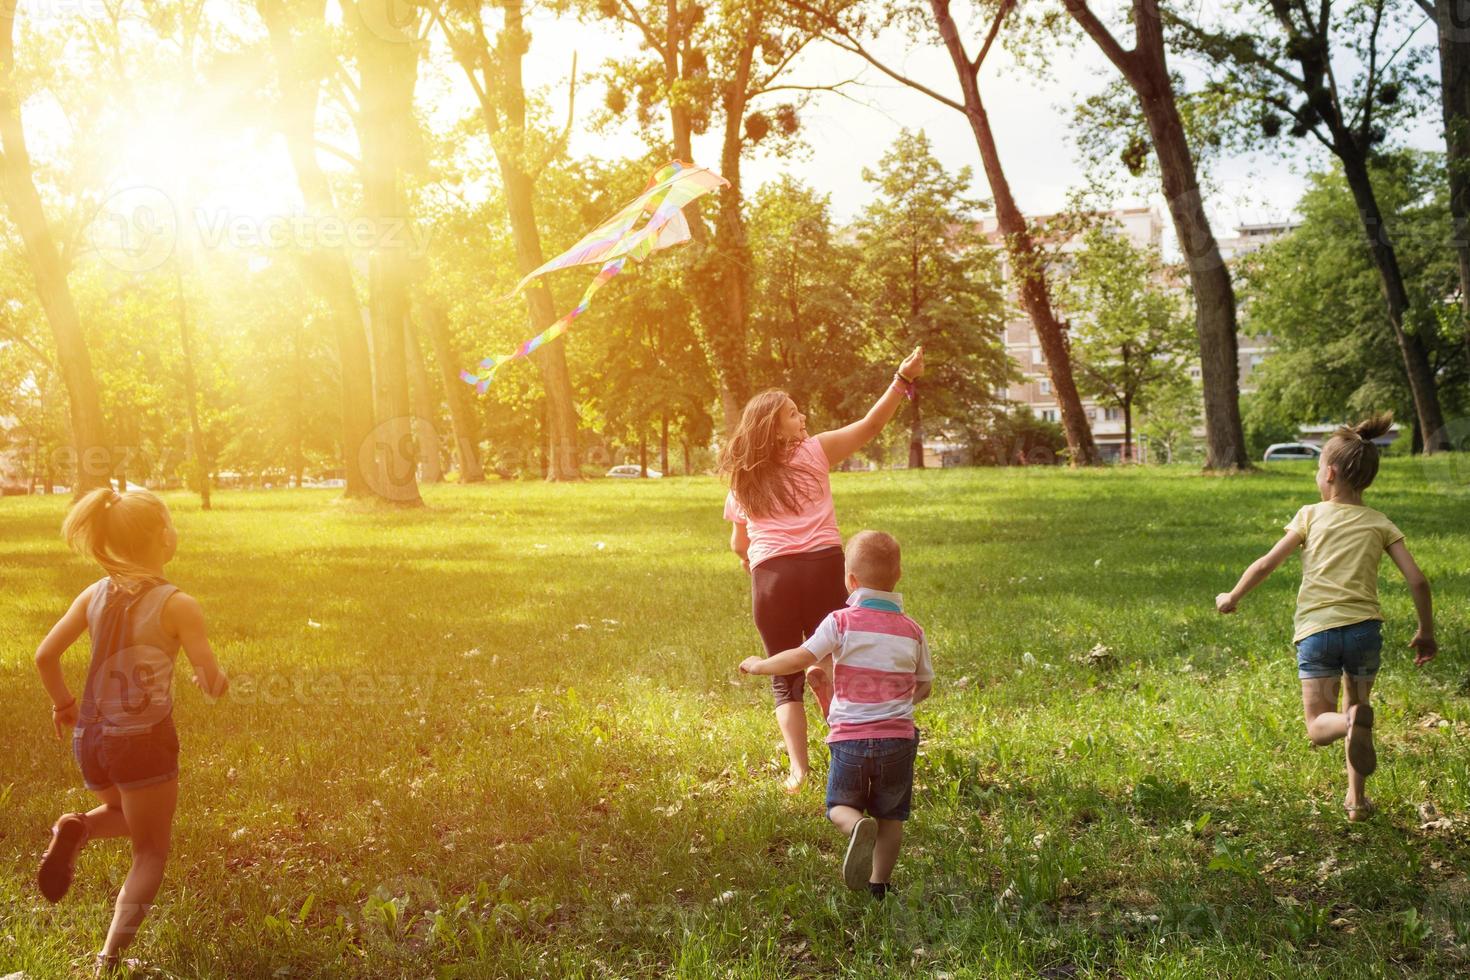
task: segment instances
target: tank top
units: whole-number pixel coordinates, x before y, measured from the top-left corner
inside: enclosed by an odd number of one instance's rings
[[[77,728],[99,724],[104,734],[132,734],[146,731],[171,715],[173,668],[180,641],[165,632],[160,619],[165,602],[178,588],[160,579],[147,582],[134,592],[121,589],[109,577],[98,581],[86,610],[93,651],[79,711]]]

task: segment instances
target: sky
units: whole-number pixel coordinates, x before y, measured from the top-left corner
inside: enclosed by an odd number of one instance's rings
[[[871,196],[862,171],[875,167],[902,127],[924,130],[940,160],[950,169],[971,168],[975,197],[990,197],[973,137],[963,115],[884,76],[853,55],[817,41],[794,62],[789,81],[799,85],[851,80],[841,93],[816,93],[801,113],[806,152],[794,159],[757,155],[743,165],[747,199],[762,184],[788,171],[829,197],[839,223],[856,218]],[[118,204],[106,213],[138,214],[139,206],[182,182],[181,167],[205,176],[192,203],[207,209],[215,226],[235,216],[266,222],[300,209],[299,194],[280,133],[246,132],[205,100],[202,119],[189,119],[167,105],[152,105],[149,118],[140,120],[126,146],[114,147]],[[1090,43],[1081,43],[1057,58],[1048,77],[1019,69],[1003,46],[993,52],[982,75],[982,88],[1011,187],[1024,211],[1038,214],[1059,211],[1094,166],[1115,174],[1117,161],[1082,161],[1072,139],[1072,104],[1109,84],[1114,70]],[[532,6],[527,19],[533,42],[524,64],[527,85],[544,99],[557,126],[564,119],[567,85],[574,52],[580,81],[568,154],[574,157],[642,156],[643,138],[631,124],[609,133],[591,125],[603,109],[605,89],[597,77],[607,60],[637,52],[636,37],[606,22],[586,24]],[[1305,140],[1278,143],[1294,152],[1214,161],[1207,176],[1207,198],[1218,237],[1229,237],[1236,225],[1286,219],[1301,195],[1307,170],[1325,165],[1322,152]],[[429,34],[434,55],[423,63],[418,95],[433,128],[444,132],[474,112],[473,95],[436,29]],[[879,58],[945,94],[956,96],[953,70],[938,42],[915,47],[892,35],[872,45]],[[68,124],[42,94],[25,105],[25,121],[35,149],[67,143]],[[1144,182],[1132,181],[1133,190],[1112,202],[1118,207],[1153,205],[1169,228],[1162,198]],[[1429,117],[1399,141],[1420,148],[1443,148],[1439,129]],[[695,138],[695,164],[718,165],[717,131]],[[241,14],[244,34],[263,31],[258,23]],[[350,134],[325,138],[352,151]],[[327,169],[345,166],[329,154],[318,155]],[[770,95],[767,108],[801,93]],[[482,138],[470,151],[488,152]]]

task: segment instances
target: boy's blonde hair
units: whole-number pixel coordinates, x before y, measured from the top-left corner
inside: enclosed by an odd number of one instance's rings
[[[146,489],[120,493],[110,488],[99,488],[89,492],[73,505],[62,524],[62,536],[74,550],[97,561],[120,587],[128,589],[151,577],[151,572],[141,565],[169,521],[169,513],[163,501]]]
[[[1372,441],[1388,432],[1392,424],[1392,413],[1382,413],[1351,426],[1340,426],[1324,446],[1322,455],[1325,464],[1336,468],[1338,477],[1358,492],[1368,489],[1377,475],[1380,455],[1378,446]]]
[[[901,554],[899,544],[893,536],[881,531],[865,530],[851,536],[845,548],[845,563],[848,572],[854,575],[862,586],[882,591],[892,591],[901,576]]]

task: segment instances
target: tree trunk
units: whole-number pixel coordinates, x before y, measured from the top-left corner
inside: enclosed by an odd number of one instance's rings
[[[202,509],[206,511],[211,510],[211,492],[209,474],[208,455],[199,421],[197,388],[193,354],[192,329],[189,319],[182,270],[182,254],[176,254],[174,264],[178,323],[182,358],[186,405],[190,428],[191,453],[194,459],[195,476]]]
[[[994,199],[998,224],[1004,237],[1013,276],[1017,279],[1021,304],[1036,331],[1045,356],[1052,387],[1060,409],[1063,426],[1073,465],[1096,465],[1100,459],[1072,374],[1069,341],[1053,310],[1044,268],[1024,217],[1016,203],[1001,162],[975,74],[965,53],[946,0],[929,0],[961,85],[965,114],[971,126]]]
[[[529,358],[540,373],[547,398],[546,427],[546,449],[549,462],[545,475],[547,480],[558,481],[580,480],[577,444],[578,415],[574,406],[563,341],[541,345]],[[502,170],[519,271],[524,275],[539,267],[544,260],[534,213],[532,181],[528,175],[502,163]],[[537,280],[525,289],[532,327],[539,334],[558,320],[550,290]]]
[[[525,276],[545,262],[533,205],[535,174],[528,169],[525,140],[526,110],[522,63],[527,44],[522,0],[503,0],[505,22],[494,53],[480,33],[473,35],[482,50],[455,54],[479,95],[481,115],[500,170],[519,273]],[[543,473],[548,480],[577,480],[581,478],[577,446],[578,418],[566,364],[564,342],[542,345],[530,358],[540,374],[547,400],[545,419],[547,463]],[[524,290],[533,330],[542,332],[558,320],[548,287],[538,280]],[[494,67],[483,68],[491,77],[482,84],[475,71],[494,62]]]
[[[342,455],[345,497],[373,496],[380,483],[371,466],[364,467],[362,450],[373,437],[372,369],[366,338],[362,310],[345,253],[340,249],[317,245],[305,251],[302,261],[307,277],[330,307],[341,375]],[[316,159],[316,109],[323,68],[299,51],[292,35],[292,22],[283,0],[257,0],[257,7],[269,33],[281,93],[280,124],[307,212],[321,220],[336,215],[330,185]],[[324,0],[308,0],[292,8],[311,12],[307,27],[324,26]]]
[[[919,400],[919,394],[915,392],[912,399],[911,408],[912,408],[908,449],[908,468],[913,469],[919,469],[926,468],[923,443],[924,436],[922,415]]]
[[[1122,409],[1124,417],[1125,428],[1122,459],[1125,462],[1130,462],[1134,459],[1133,444],[1132,399],[1124,399],[1122,403]]]
[[[1453,221],[1452,239],[1457,256],[1461,293],[1462,333],[1468,358],[1470,358],[1470,24],[1455,10],[1467,11],[1463,0],[1436,0],[1435,9],[1438,32],[1442,90],[1442,107],[1446,139],[1450,209]]]
[[[458,457],[460,483],[481,483],[485,478],[479,447],[479,431],[475,409],[469,394],[470,389],[458,377],[459,358],[454,352],[444,311],[432,300],[425,297],[418,305],[420,317],[426,324],[445,388]]]
[[[639,456],[640,478],[647,478],[648,474],[647,465],[647,442],[646,435],[640,431],[639,440]]]
[[[90,357],[72,294],[68,286],[66,264],[57,248],[35,185],[19,104],[15,97],[14,58],[15,0],[0,4],[0,187],[10,215],[23,240],[30,269],[56,345],[57,365],[68,394],[71,435],[76,458],[72,492],[77,496],[90,489],[108,486],[116,455],[108,443]]]
[[[415,320],[410,314],[405,317],[405,342],[411,375],[410,384],[414,409],[414,426],[423,480],[430,483],[442,483],[445,477],[440,452],[440,441],[437,430],[438,400],[430,381]]]
[[[669,436],[670,424],[668,412],[664,411],[661,421],[660,444],[660,471],[663,476],[667,477],[671,475],[669,467]]]
[[[418,452],[414,447],[404,333],[409,275],[406,234],[407,215],[399,185],[407,148],[411,146],[412,102],[419,51],[413,35],[398,28],[398,0],[358,0],[353,24],[360,77],[360,118],[358,124],[363,182],[363,214],[373,222],[377,236],[369,261],[369,304],[379,415],[370,452],[382,451],[385,472],[379,493],[395,503],[410,506],[422,505],[417,483]]]
[[[1432,453],[1448,448],[1448,438],[1444,425],[1435,378],[1424,347],[1418,336],[1408,331],[1414,326],[1407,322],[1411,306],[1394,247],[1384,223],[1363,154],[1347,148],[1339,141],[1338,154],[1343,163],[1345,176],[1359,210],[1373,260],[1377,269],[1390,323],[1400,350],[1426,453]]]
[[[292,333],[295,389],[292,410],[292,467],[294,484],[299,490],[304,484],[305,457],[304,449],[305,435],[305,359],[303,345],[303,322],[297,318]]]
[[[1134,0],[1135,49],[1124,53],[1110,37],[1098,37],[1098,26],[1080,0],[1069,0],[1068,9],[1099,44],[1137,94],[1161,169],[1163,190],[1179,244],[1186,259],[1196,306],[1196,329],[1200,351],[1207,448],[1207,470],[1250,469],[1240,415],[1237,306],[1231,278],[1208,219],[1170,75],[1157,0]]]

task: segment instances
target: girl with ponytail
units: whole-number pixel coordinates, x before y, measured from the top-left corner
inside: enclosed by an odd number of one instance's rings
[[[98,957],[98,976],[115,972],[161,886],[178,791],[178,742],[172,717],[172,676],[175,657],[181,645],[194,668],[194,681],[210,699],[224,695],[228,685],[208,642],[199,603],[166,581],[163,568],[176,552],[178,537],[164,502],[148,491],[117,492],[106,487],[89,492],[74,505],[63,523],[63,537],[76,551],[96,561],[107,575],[82,591],[38,647],[35,658],[42,682],[53,701],[52,721],[58,739],[71,731],[74,753],[85,784],[101,804],[84,813],[64,813],[57,821],[38,873],[38,886],[48,901],[57,902],[70,887],[79,850],[92,838],[129,837],[133,862],[117,898],[106,941]],[[61,657],[85,631],[91,634],[91,661],[80,697],[69,691],[60,663]]]
[[[786,392],[768,391],[751,398],[721,455],[720,466],[730,485],[723,514],[733,525],[731,547],[751,577],[753,616],[768,657],[801,645],[830,613],[847,604],[843,551],[827,473],[878,435],[924,372],[923,347],[916,347],[897,369],[892,381],[863,418],[843,427],[810,436],[806,430],[806,418]],[[806,672],[772,677],[777,720],[792,767],[785,784],[788,792],[798,791],[810,769],[803,689],[810,683],[825,716],[832,697],[832,679],[817,666]]]
[[[1393,419],[1386,413],[1337,430],[1323,447],[1315,478],[1321,501],[1302,507],[1285,527],[1285,534],[1269,552],[1250,566],[1230,593],[1217,595],[1217,610],[1223,614],[1233,613],[1242,597],[1264,581],[1290,554],[1301,548],[1303,572],[1296,608],[1294,637],[1308,739],[1320,746],[1346,740],[1347,793],[1343,804],[1349,821],[1366,820],[1374,806],[1365,794],[1365,782],[1377,767],[1370,693],[1381,662],[1382,620],[1377,594],[1378,569],[1385,552],[1402,573],[1414,599],[1419,627],[1410,644],[1418,667],[1437,656],[1429,584],[1405,545],[1404,534],[1382,513],[1364,505],[1362,497],[1378,473],[1379,450],[1375,440],[1388,433]],[[1345,687],[1345,704],[1339,704],[1339,684]]]

